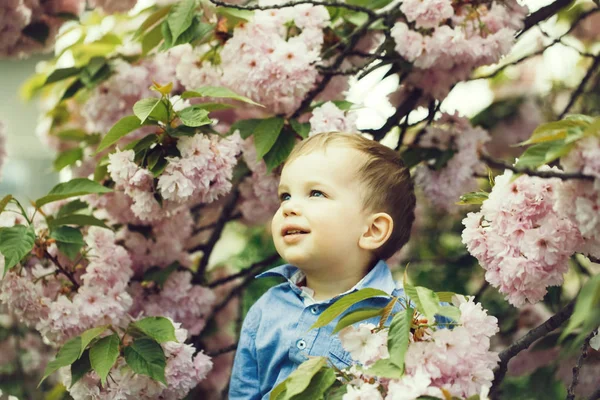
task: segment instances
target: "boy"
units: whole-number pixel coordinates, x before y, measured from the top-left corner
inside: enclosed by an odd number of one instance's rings
[[[368,287],[382,290],[390,295],[399,296],[403,290],[398,289],[384,260],[396,252],[407,242],[414,217],[415,198],[411,179],[398,153],[376,142],[357,135],[338,133],[324,133],[313,136],[297,145],[284,165],[279,186],[280,207],[272,220],[272,235],[278,253],[289,263],[270,270],[258,276],[283,276],[288,281],[268,290],[250,309],[244,321],[235,358],[229,393],[229,400],[264,400],[269,398],[270,391],[310,356],[326,356],[339,368],[349,367],[351,357],[342,347],[337,335],[331,335],[338,319],[319,329],[308,329],[327,307],[344,295]],[[386,306],[389,297],[375,297],[361,302],[353,308]]]

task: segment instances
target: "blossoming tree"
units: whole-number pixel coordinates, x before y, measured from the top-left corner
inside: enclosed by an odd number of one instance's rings
[[[280,261],[261,228],[277,208],[277,171],[298,140],[327,131],[358,133],[356,105],[344,99],[351,80],[381,69],[401,82],[389,98],[395,109],[381,127],[361,130],[399,150],[412,171],[421,197],[411,244],[388,262],[393,267],[412,261],[419,286],[404,277],[405,298],[392,298],[384,309],[360,309],[361,300],[382,294],[370,289],[357,292],[328,308],[313,328],[338,320],[336,330],[355,363],[346,370],[333,369],[324,358],[312,358],[272,391],[271,399],[338,399],[495,398],[514,390],[516,380],[505,379],[509,361],[520,358],[534,342],[552,362],[557,350],[581,349],[568,366],[566,395],[600,397],[597,327],[600,323],[600,272],[594,263],[600,259],[600,129],[597,93],[599,60],[592,23],[599,8],[585,5],[565,11],[570,2],[558,0],[533,12],[514,1],[417,0],[280,1],[158,0],[144,6],[133,0],[10,0],[0,5],[0,56],[14,59],[54,48],[54,54],[22,88],[26,96],[44,98],[38,132],[46,144],[56,152],[55,170],[68,169],[73,176],[27,207],[8,194],[0,202],[0,248],[3,275],[0,286],[8,374],[22,384],[8,389],[27,398],[38,398],[43,390],[78,399],[145,399],[220,398],[225,395],[237,328],[249,303],[265,288],[252,277]],[[527,93],[525,75],[533,58],[556,45],[574,47],[588,69],[574,88],[556,86],[544,100]],[[489,79],[505,95],[472,119],[439,111],[455,84],[472,79]],[[251,238],[246,249],[225,265],[209,268],[210,257],[226,226],[238,223]],[[505,61],[518,37],[535,30],[541,32],[540,47],[520,58]],[[569,28],[558,37],[546,32],[541,23],[559,12]],[[562,290],[565,274],[581,275],[581,288]],[[531,305],[547,304],[553,311],[545,315]],[[4,157],[4,133],[0,138],[0,166]],[[512,69],[517,79],[502,74]]]

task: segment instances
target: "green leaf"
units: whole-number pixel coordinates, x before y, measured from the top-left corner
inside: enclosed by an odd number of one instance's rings
[[[588,126],[589,122],[578,120],[562,120],[546,123],[541,125],[536,128],[529,139],[519,144],[520,145],[526,145],[558,140],[566,138],[568,128],[582,128]]]
[[[55,171],[59,171],[68,166],[73,164],[77,161],[81,160],[83,157],[83,149],[78,147],[72,149],[64,151],[65,152],[60,153],[54,161],[53,166]]]
[[[319,328],[327,325],[354,304],[366,299],[379,296],[390,297],[385,291],[372,288],[365,288],[347,295],[339,299],[325,310],[319,317],[317,320],[309,329]]]
[[[417,310],[427,317],[428,323],[433,323],[435,314],[439,312],[440,306],[440,301],[436,293],[433,291],[424,287],[418,286],[417,287],[413,286],[407,282],[404,282],[404,288],[405,292],[416,305]]]
[[[294,131],[300,136],[304,139],[306,139],[307,138],[310,131],[311,127],[310,123],[301,123],[299,122],[295,119],[290,119],[290,124]]]
[[[109,77],[111,73],[111,69],[105,57],[99,56],[91,59],[81,72],[80,77],[81,81],[89,88],[91,89],[98,85],[101,82],[105,80]],[[118,37],[114,37],[118,40]]]
[[[257,153],[257,160],[261,160],[271,149],[274,145],[278,138],[284,125],[284,119],[280,117],[272,117],[274,118],[265,119],[261,121],[256,128],[254,134],[254,143]]]
[[[232,104],[220,103],[208,102],[210,103],[205,103],[195,104],[194,107],[208,111],[208,112],[217,111],[228,109],[236,108],[237,106]]]
[[[54,70],[46,79],[44,85],[46,85],[57,82],[76,75],[81,71],[81,68],[70,67],[68,68],[63,68]]]
[[[81,346],[81,336],[76,337],[71,339],[64,344],[58,352],[55,359],[47,364],[44,373],[43,377],[38,385],[38,388],[44,380],[50,375],[57,370],[62,367],[69,366],[79,358]]]
[[[76,383],[92,369],[89,356],[89,350],[85,350],[85,351],[77,360],[72,363],[71,368],[71,383],[70,388]]]
[[[284,399],[290,399],[294,396],[301,393],[307,389],[313,377],[325,366],[327,361],[325,357],[314,357],[302,363],[295,371],[290,374],[286,380],[282,382],[286,392]],[[270,398],[273,399],[275,398],[272,393]],[[273,392],[278,393],[274,390]]]
[[[217,7],[215,11],[218,15],[226,16],[225,17],[235,23],[242,21],[249,21],[254,17],[254,12],[250,10],[238,9],[233,8],[229,7]]]
[[[84,178],[76,178],[67,182],[61,183],[57,185],[45,196],[35,201],[35,206],[39,208],[46,204],[56,201],[68,198],[90,194],[99,194],[112,192],[112,189],[107,188],[94,181]]]
[[[457,323],[460,319],[461,315],[460,309],[454,306],[440,306],[438,313],[440,315],[449,318]]]
[[[127,363],[132,370],[137,373],[148,376],[153,379],[167,385],[165,375],[166,359],[162,347],[154,340],[147,338],[141,338],[135,340],[131,345],[124,348],[124,356]]]
[[[164,284],[173,272],[177,270],[179,265],[176,261],[165,268],[155,267],[150,269],[144,273],[143,281],[151,281],[156,283],[161,289],[164,285]]]
[[[207,86],[191,91],[186,91],[182,93],[181,98],[186,99],[190,98],[205,97],[224,98],[228,98],[241,101],[262,107],[263,106],[246,97],[238,94],[227,88],[223,87],[217,87]]]
[[[313,376],[308,387],[299,394],[289,397],[288,397],[286,392],[286,398],[290,398],[292,400],[313,400],[322,399],[324,394],[335,382],[336,378],[334,370],[330,368],[326,368],[319,371]]]
[[[60,99],[62,101],[63,101],[72,97],[81,89],[85,87],[83,83],[80,79],[76,79],[66,88]]]
[[[183,0],[173,6],[168,15],[166,20],[169,29],[171,33],[173,42],[175,42],[180,35],[189,28],[192,23],[194,16],[195,16],[196,0]]]
[[[414,310],[410,307],[395,314],[390,325],[388,336],[388,348],[390,356],[390,361],[394,364],[399,367],[402,372],[404,371],[404,362],[410,339],[410,332],[414,311]]]
[[[163,43],[159,49],[159,51],[164,51],[172,47],[173,47],[173,38],[167,22],[165,19],[160,25],[161,29],[161,33],[164,39]]]
[[[133,39],[137,39],[151,27],[158,23],[162,19],[168,14],[172,6],[173,5],[169,5],[159,9],[147,17],[134,34]]]
[[[401,378],[403,374],[403,370],[400,368],[389,359],[380,359],[373,364],[367,368],[360,368],[364,373],[370,376],[375,376],[385,378],[393,379],[397,379]]]
[[[106,386],[106,378],[110,370],[116,361],[119,355],[119,345],[120,341],[118,335],[115,333],[111,335],[101,338],[90,348],[89,355],[91,366],[100,378],[103,386]]]
[[[66,226],[60,226],[52,230],[50,237],[56,239],[59,250],[66,255],[72,260],[74,260],[80,250],[85,244],[81,231],[78,229]]]
[[[8,204],[13,198],[13,196],[11,195],[6,195],[5,198],[4,196],[0,202],[0,214],[2,213]]]
[[[110,229],[105,223],[105,222],[94,217],[89,215],[77,214],[73,214],[58,218],[57,218],[49,222],[49,226],[53,229],[56,227],[64,225],[92,226],[96,226],[108,229]]]
[[[157,341],[159,343],[169,342],[170,341],[177,342],[175,335],[175,328],[169,319],[162,317],[148,317],[132,323],[131,326],[138,329],[146,335]]]
[[[566,327],[562,333],[559,341],[562,341],[569,334],[579,327],[589,318],[592,311],[600,307],[600,274],[597,274],[588,280],[579,293],[573,312]]]
[[[212,120],[208,116],[209,112],[206,110],[196,106],[191,106],[181,110],[177,113],[183,124],[190,127],[197,127],[205,125],[211,124]]]
[[[146,56],[149,52],[157,46],[163,38],[162,27],[161,25],[158,25],[153,28],[147,33],[143,36],[141,44],[142,44],[142,56]]]
[[[77,142],[84,141],[88,135],[84,130],[78,129],[66,129],[55,134],[55,136],[56,136],[63,140],[68,141],[75,141]]]
[[[282,133],[278,137],[276,142],[264,157],[265,162],[267,167],[267,172],[271,172],[275,168],[285,161],[295,146],[296,142],[295,135],[288,129],[284,129]]]
[[[140,119],[140,123],[144,123],[148,118],[152,118],[159,121],[164,122],[168,122],[168,111],[163,101],[159,98],[146,98],[138,101],[134,104],[133,108],[134,114]]]
[[[570,149],[571,144],[566,145],[564,140],[558,140],[554,141],[549,141],[535,144],[526,149],[526,150],[519,158],[515,166],[519,168],[526,168],[533,169],[553,161],[558,158]]]
[[[246,120],[239,120],[234,123],[231,127],[229,131],[230,134],[234,133],[237,130],[239,130],[241,138],[245,139],[251,136],[255,132],[257,127],[259,126],[263,119],[248,119]]]
[[[85,331],[80,335],[81,339],[80,358],[87,346],[97,337],[101,334],[107,329],[108,329],[110,325],[103,325],[103,326],[92,328]]]
[[[486,200],[488,199],[489,195],[487,192],[477,191],[479,192],[471,192],[460,196],[460,201],[456,202],[456,204],[461,205],[466,205],[481,204]]]
[[[454,292],[436,292],[437,295],[440,301],[443,302],[451,303],[452,301],[452,299],[455,294]]]
[[[353,311],[344,315],[338,322],[336,326],[333,331],[333,335],[346,327],[358,322],[372,318],[378,316],[382,315],[383,309],[381,308],[376,308],[370,307],[368,308],[361,308]]]
[[[68,203],[61,207],[56,215],[56,219],[65,216],[70,215],[78,211],[83,209],[87,209],[89,205],[85,202],[82,201],[78,199],[77,199]]]
[[[11,227],[4,227],[0,228],[0,253],[5,257],[5,268],[3,274],[13,267],[27,255],[30,253],[34,246],[35,238],[35,233],[32,226],[16,225]]]

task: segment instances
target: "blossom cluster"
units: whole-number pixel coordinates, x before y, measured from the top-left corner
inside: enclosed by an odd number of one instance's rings
[[[95,372],[89,372],[71,387],[71,372],[69,367],[60,368],[62,383],[69,389],[69,393],[74,400],[93,399],[165,399],[181,399],[205,377],[212,367],[212,360],[202,352],[194,356],[194,346],[184,343],[189,333],[178,324],[174,323],[177,342],[166,342],[161,344],[166,358],[165,378],[167,386],[150,378],[146,375],[136,374],[129,368],[122,368],[127,364],[121,356],[117,361],[117,366],[111,370],[111,377],[104,386],[100,386],[100,379]]]
[[[461,195],[467,192],[476,190],[477,182],[474,173],[485,173],[485,165],[479,160],[478,153],[486,142],[490,139],[486,131],[478,127],[472,127],[467,119],[456,115],[445,114],[427,129],[419,143],[419,147],[439,150],[443,152],[453,151],[450,159],[441,169],[437,170],[431,165],[419,165],[415,171],[415,182],[423,191],[426,196],[436,207],[449,211],[455,211],[457,208],[455,204]],[[437,158],[433,161],[438,162]]]
[[[344,111],[340,109],[332,102],[327,102],[313,110],[312,115],[309,121],[311,126],[309,137],[319,133],[334,132],[353,133],[357,133],[358,129],[356,125],[357,119],[357,114],[352,111]]]
[[[182,157],[167,157],[167,166],[158,178],[158,182],[155,187],[153,173],[147,169],[139,166],[134,162],[135,154],[133,150],[118,151],[109,155],[108,171],[118,191],[123,191],[131,200],[131,210],[136,217],[143,221],[150,222],[163,219],[180,206],[200,203],[209,203],[226,194],[231,190],[232,185],[230,180],[233,174],[233,169],[237,162],[237,155],[241,149],[241,140],[238,133],[220,140],[216,136],[196,135],[189,137],[181,137],[176,144]],[[165,202],[162,207],[154,195],[160,195]]]
[[[527,8],[518,4],[515,0],[500,2],[494,1],[490,5],[465,3],[456,6],[451,0],[407,0],[402,2],[400,9],[404,14],[408,23],[398,21],[390,32],[396,43],[395,50],[407,61],[413,64],[415,68],[408,78],[409,82],[435,98],[444,99],[452,85],[467,78],[476,67],[495,63],[510,50],[514,42],[516,32],[522,28],[524,18],[527,13]]]
[[[232,37],[227,40],[220,52],[220,63],[216,65],[210,61],[204,61],[200,67],[196,66],[198,54],[194,52],[182,60],[182,65],[178,69],[177,74],[186,86],[196,87],[209,84],[227,87],[265,106],[269,113],[288,114],[293,113],[299,106],[306,95],[315,85],[319,76],[316,66],[324,40],[323,29],[329,22],[329,13],[325,7],[305,4],[292,7],[255,12],[251,20],[235,27]],[[257,3],[261,6],[282,3],[277,0],[262,0]]]
[[[595,257],[600,257],[600,139],[596,136],[590,136],[577,141],[574,148],[560,160],[562,166],[567,172],[582,173],[594,177],[594,181],[572,181],[564,182],[559,193],[557,204],[557,209],[562,213],[570,218],[580,231],[585,243],[577,251]]]
[[[462,234],[462,239],[470,254],[477,258],[480,264],[486,271],[485,278],[493,286],[498,288],[514,306],[521,307],[527,302],[536,303],[544,297],[547,287],[561,285],[563,281],[563,275],[568,269],[568,259],[583,242],[580,232],[572,221],[555,207],[556,201],[562,183],[558,178],[546,179],[523,175],[514,179],[512,171],[506,171],[503,175],[496,177],[494,186],[488,199],[484,201],[479,212],[469,213],[463,221],[465,228]]]
[[[251,224],[260,224],[268,222],[279,207],[278,189],[279,179],[273,172],[269,173],[266,165],[264,161],[258,161],[253,136],[244,141],[243,146],[243,159],[253,175],[247,177],[240,183],[239,188],[241,196],[241,202],[239,208],[245,221]]]
[[[91,227],[86,236],[89,261],[83,274],[79,277],[82,282],[77,292],[70,297],[64,294],[60,294],[63,283],[52,273],[59,268],[55,265],[45,268],[35,259],[31,269],[22,268],[20,273],[13,270],[7,273],[0,286],[0,301],[23,322],[29,326],[34,326],[48,342],[58,344],[62,343],[88,329],[103,324],[120,324],[132,304],[131,296],[125,290],[133,273],[129,257],[125,249],[115,243],[115,234],[105,228]],[[47,252],[63,265],[67,265],[68,259],[57,252],[56,245],[52,245]]]
[[[499,360],[497,353],[490,351],[490,338],[498,332],[497,318],[488,315],[479,303],[475,303],[472,298],[467,299],[461,296],[454,296],[453,303],[460,309],[461,317],[452,329],[429,329],[422,337],[412,334],[405,358],[405,374],[399,379],[383,379],[370,372],[369,368],[375,361],[389,358],[387,347],[387,331],[374,332],[372,325],[362,324],[357,328],[350,326],[340,332],[340,338],[345,349],[349,351],[353,359],[363,364],[363,368],[352,367],[346,371],[353,378],[349,383],[347,393],[343,396],[343,400],[358,400],[362,399],[383,400],[411,400],[425,395],[444,398],[442,389],[452,396],[464,398],[485,392],[491,385],[493,378],[493,369]]]
[[[202,286],[192,284],[192,275],[190,271],[175,271],[169,275],[161,290],[157,293],[153,290],[146,291],[139,282],[131,283],[130,291],[133,295],[134,301],[130,313],[134,316],[164,316],[180,322],[190,335],[198,335],[206,325],[206,319],[213,307],[216,297],[211,290]]]
[[[37,0],[4,0],[0,5],[0,58],[23,58],[33,53],[50,50],[59,27],[66,21],[59,16],[62,12],[78,16],[83,12],[85,5],[85,0],[51,0],[47,1]],[[23,30],[27,28],[38,29],[40,33],[44,31],[43,26],[47,29],[47,37],[33,38],[34,34],[28,36]]]

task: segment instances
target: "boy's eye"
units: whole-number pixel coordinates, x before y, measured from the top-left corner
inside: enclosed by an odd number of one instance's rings
[[[319,197],[325,197],[325,194],[322,192],[318,190],[312,190],[311,193],[311,198],[312,196]]]
[[[289,193],[283,193],[279,195],[279,197],[280,201],[284,201],[289,200],[289,199],[291,196],[290,197]]]

